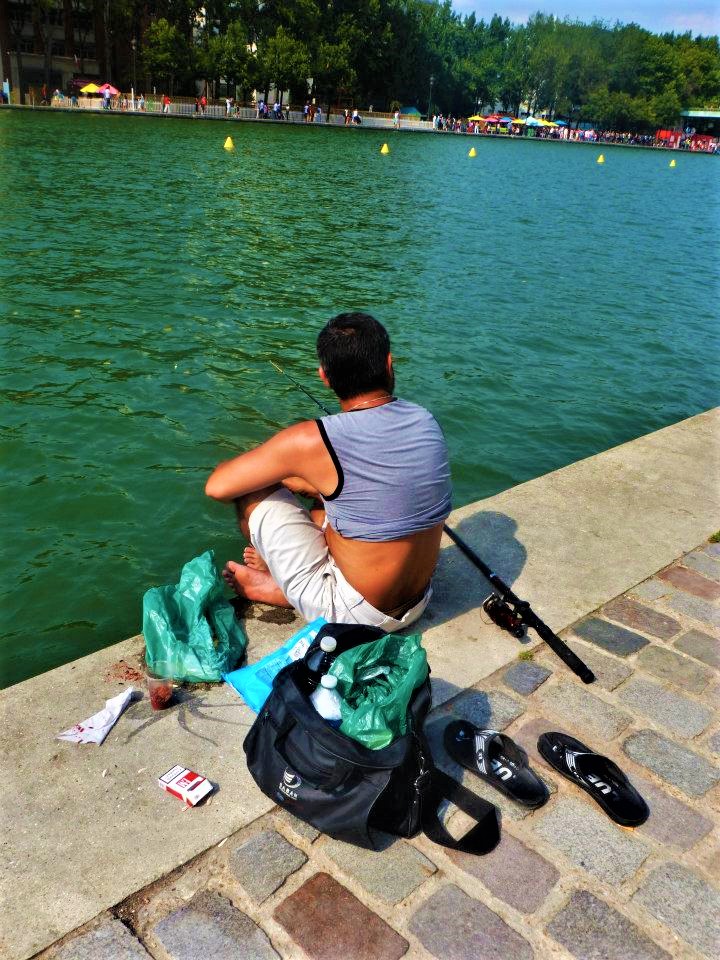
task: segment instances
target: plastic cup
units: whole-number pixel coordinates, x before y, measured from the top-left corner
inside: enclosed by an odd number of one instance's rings
[[[172,704],[174,696],[174,684],[172,679],[159,677],[147,671],[146,676],[150,701],[153,710],[157,711],[164,710]]]

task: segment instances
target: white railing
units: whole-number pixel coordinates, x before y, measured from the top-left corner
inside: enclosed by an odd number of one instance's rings
[[[210,103],[199,112],[194,101],[188,98],[174,99],[164,110],[161,96],[151,95],[142,100],[131,94],[112,99],[107,107],[102,97],[81,95],[74,100],[65,96],[61,99],[54,98],[51,103],[53,109],[97,111],[119,113],[142,113],[156,115],[164,115],[233,120],[249,120],[260,119],[256,107],[233,106],[229,114],[224,102]],[[394,123],[392,115],[369,112],[360,112],[362,127],[382,129],[393,129]],[[289,109],[285,107],[282,112],[282,121],[274,119],[272,108],[267,117],[267,122],[280,122],[305,123],[305,117],[301,109]],[[329,118],[324,112],[320,115],[316,114],[312,123],[341,126],[346,123],[343,112],[333,112]],[[400,129],[431,130],[433,125],[426,121],[401,119]]]

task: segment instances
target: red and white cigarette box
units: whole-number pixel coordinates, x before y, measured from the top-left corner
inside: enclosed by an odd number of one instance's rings
[[[187,768],[176,765],[158,779],[158,783],[161,788],[184,802],[189,806],[194,806],[214,790],[213,784],[204,777]]]

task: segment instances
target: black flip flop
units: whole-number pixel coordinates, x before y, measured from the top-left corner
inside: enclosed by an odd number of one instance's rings
[[[507,736],[493,730],[482,730],[465,720],[456,720],[447,725],[444,734],[444,746],[451,758],[507,796],[529,808],[538,808],[546,802],[549,796],[548,788],[529,766],[527,753]]]
[[[581,742],[568,735],[558,732],[547,732],[538,737],[537,750],[551,766],[569,780],[579,786],[591,796],[613,821],[624,826],[638,826],[647,820],[650,812],[646,803],[625,774],[612,760],[591,750]]]

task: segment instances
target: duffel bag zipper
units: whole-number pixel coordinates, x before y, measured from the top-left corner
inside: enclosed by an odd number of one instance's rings
[[[274,721],[270,712],[268,709],[264,709],[261,718],[261,722],[268,722],[277,732],[280,728],[277,723]]]
[[[322,744],[322,749],[328,754],[338,760],[353,767],[364,768],[365,764],[351,760],[332,751]],[[269,722],[272,727],[278,732],[281,728],[274,720],[269,710],[264,708],[260,718],[261,722]],[[418,743],[418,747],[423,765],[425,759],[420,748],[417,738],[413,731],[409,731]],[[393,770],[397,767],[378,767],[373,769],[377,771],[386,770]],[[421,774],[415,782],[417,784],[422,778],[424,770],[421,770]],[[354,742],[353,738],[347,737],[347,735],[341,734],[346,739]],[[336,730],[335,733],[341,733]]]
[[[426,758],[422,748],[422,743],[413,729],[412,734],[417,746],[417,752],[419,763],[419,769],[418,774],[413,783],[414,790],[413,805],[412,813],[414,818],[418,814],[421,808],[423,792],[428,788],[432,773],[431,769],[426,766]]]

